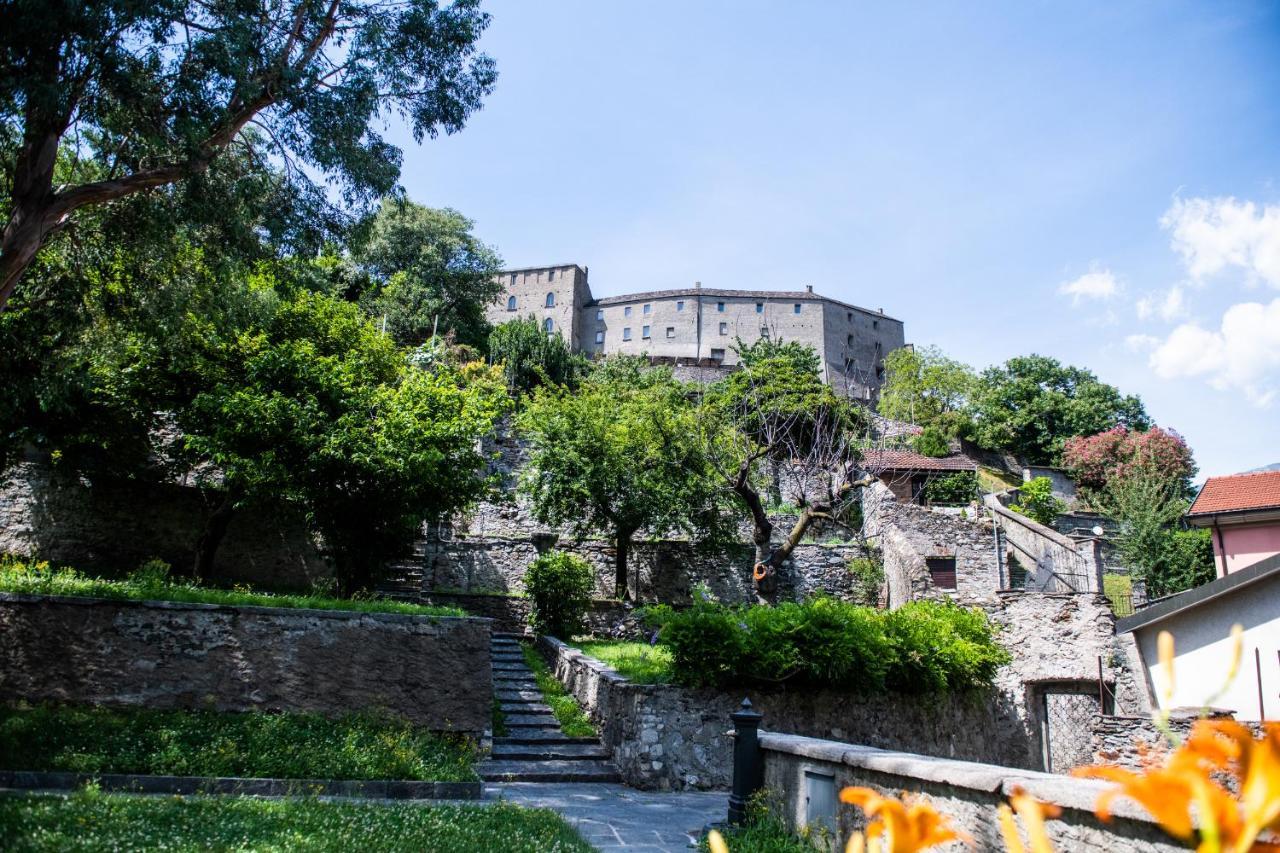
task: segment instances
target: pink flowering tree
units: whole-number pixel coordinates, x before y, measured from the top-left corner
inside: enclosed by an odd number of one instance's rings
[[[1121,425],[1091,436],[1079,436],[1067,440],[1064,446],[1063,463],[1072,473],[1078,485],[1090,500],[1095,502],[1118,485],[1139,479],[1174,484],[1182,495],[1189,493],[1190,481],[1197,469],[1185,440],[1176,432],[1155,427],[1145,431],[1132,431]]]

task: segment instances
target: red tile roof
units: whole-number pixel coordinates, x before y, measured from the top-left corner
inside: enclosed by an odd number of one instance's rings
[[[886,470],[942,471],[975,471],[978,466],[974,460],[962,454],[955,454],[940,458],[929,457],[907,450],[868,450],[863,453],[863,464],[869,471],[876,472]]]
[[[1280,508],[1280,470],[1209,478],[1199,493],[1188,515],[1205,515],[1238,511]]]

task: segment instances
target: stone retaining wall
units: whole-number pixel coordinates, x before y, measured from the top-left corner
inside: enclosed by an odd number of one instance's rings
[[[509,595],[432,592],[420,596],[421,602],[427,604],[459,607],[471,615],[493,620],[494,632],[525,633],[530,625],[531,599],[523,596]],[[595,637],[639,638],[641,634],[640,622],[633,615],[635,608],[628,603],[614,600],[595,600],[584,618],[588,633]]]
[[[336,714],[365,709],[386,710],[425,728],[478,735],[490,727],[492,691],[488,620],[336,611],[0,594],[0,701],[48,701],[165,708],[212,708],[229,711],[301,711]]]
[[[1156,727],[1150,716],[1129,716],[1095,715],[1092,724],[1092,746],[1095,762],[1120,766],[1136,770],[1162,762],[1171,750],[1168,738]],[[1196,720],[1196,715],[1170,718],[1169,727],[1180,738],[1185,740]],[[1255,737],[1262,733],[1262,724],[1256,721],[1240,721],[1242,725],[1254,732]],[[1213,715],[1218,718],[1231,718],[1231,713],[1221,712]]]
[[[924,794],[933,807],[950,818],[954,826],[970,835],[977,850],[1005,850],[998,826],[997,807],[1018,786],[1040,800],[1062,807],[1061,817],[1046,822],[1047,832],[1056,851],[1123,851],[1135,853],[1170,853],[1186,849],[1164,834],[1141,809],[1124,800],[1115,801],[1113,821],[1103,824],[1092,812],[1098,796],[1109,784],[992,765],[951,760],[765,731],[759,736],[764,758],[764,785],[791,829],[807,826],[807,811],[820,797],[811,797],[807,786],[825,786],[837,793],[847,785],[877,788],[883,795],[898,797],[905,791]],[[855,831],[865,829],[865,819],[858,808],[836,802],[833,815],[808,825],[827,826],[842,841]],[[958,842],[938,849],[952,851],[972,849]]]

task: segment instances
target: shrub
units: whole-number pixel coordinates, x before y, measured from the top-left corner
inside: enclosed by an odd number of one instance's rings
[[[889,669],[887,685],[893,691],[906,693],[957,692],[989,685],[999,667],[1010,660],[1009,654],[995,642],[990,625],[984,613],[976,608],[963,608],[949,602],[922,602],[909,603],[887,614],[885,622],[888,637],[894,648],[894,666]]]
[[[700,603],[685,611],[671,613],[661,628],[660,642],[671,650],[673,678],[676,682],[690,687],[721,686],[733,683],[739,676],[746,647],[745,625],[741,626],[735,609],[712,603]]]
[[[978,492],[977,475],[972,472],[959,472],[946,476],[931,478],[924,487],[924,497],[931,504],[947,506],[965,505],[974,500]]]
[[[911,439],[911,445],[916,452],[925,456],[937,458],[945,457],[950,454],[950,445],[942,431],[936,427],[930,426],[925,428],[918,434]]]
[[[879,602],[880,592],[885,580],[885,575],[882,561],[878,554],[874,553],[870,556],[851,558],[847,564],[848,571],[856,577],[864,603],[874,605]]]
[[[583,619],[591,603],[591,597],[594,587],[594,574],[590,565],[580,557],[558,551],[552,551],[537,556],[525,574],[525,588],[532,601],[531,621],[538,634],[548,634],[567,640],[583,630]]]
[[[1010,505],[1010,509],[1026,516],[1043,525],[1051,526],[1058,515],[1065,511],[1065,503],[1053,496],[1051,480],[1047,477],[1036,477],[1025,483],[1019,488],[1019,503]]]

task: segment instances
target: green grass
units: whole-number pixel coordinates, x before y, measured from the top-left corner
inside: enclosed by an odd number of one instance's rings
[[[1132,611],[1132,579],[1129,575],[1109,574],[1103,574],[1103,592],[1112,602],[1114,611],[1117,616],[1131,615]]]
[[[0,709],[0,769],[197,776],[232,776],[307,779],[391,779],[441,781],[474,781],[475,745],[466,739],[423,732],[400,720],[368,714],[351,714],[334,720],[311,714],[226,713],[213,711],[171,711],[61,706]]]
[[[145,566],[125,579],[107,579],[90,576],[70,568],[51,568],[47,563],[28,561],[6,555],[0,557],[0,592],[104,598],[122,600],[154,600],[239,606],[244,605],[435,616],[466,616],[465,611],[455,607],[418,605],[385,599],[367,598],[344,599],[321,595],[275,594],[239,589],[228,590],[206,587],[169,578],[164,569],[150,569]]]
[[[522,644],[522,651],[527,664],[533,672],[537,685],[543,696],[545,703],[550,706],[561,727],[564,734],[569,737],[595,737],[597,732],[573,697],[569,695],[550,671],[545,661],[537,651],[530,644]]]
[[[721,833],[732,853],[816,853],[821,850],[843,849],[843,845],[830,845],[823,843],[818,832],[811,838],[802,838],[789,832],[779,818],[770,817],[765,819],[758,818],[747,826],[739,829],[722,829]],[[698,850],[704,853],[710,851],[706,835],[701,839]]]
[[[495,737],[502,737],[507,736],[506,716],[501,707],[502,701],[495,696],[492,701],[492,723],[491,721],[492,735]]]
[[[638,642],[614,641],[585,641],[575,645],[584,653],[612,667],[629,680],[639,684],[662,684],[671,682],[671,654],[665,647]]]
[[[395,851],[428,850],[438,853],[470,853],[493,850],[508,853],[588,853],[592,848],[561,818],[552,811],[499,803],[485,806],[356,804],[311,800],[270,800],[242,797],[151,797],[101,794],[90,791],[67,796],[0,796],[0,850],[13,851],[219,850],[224,851]]]

